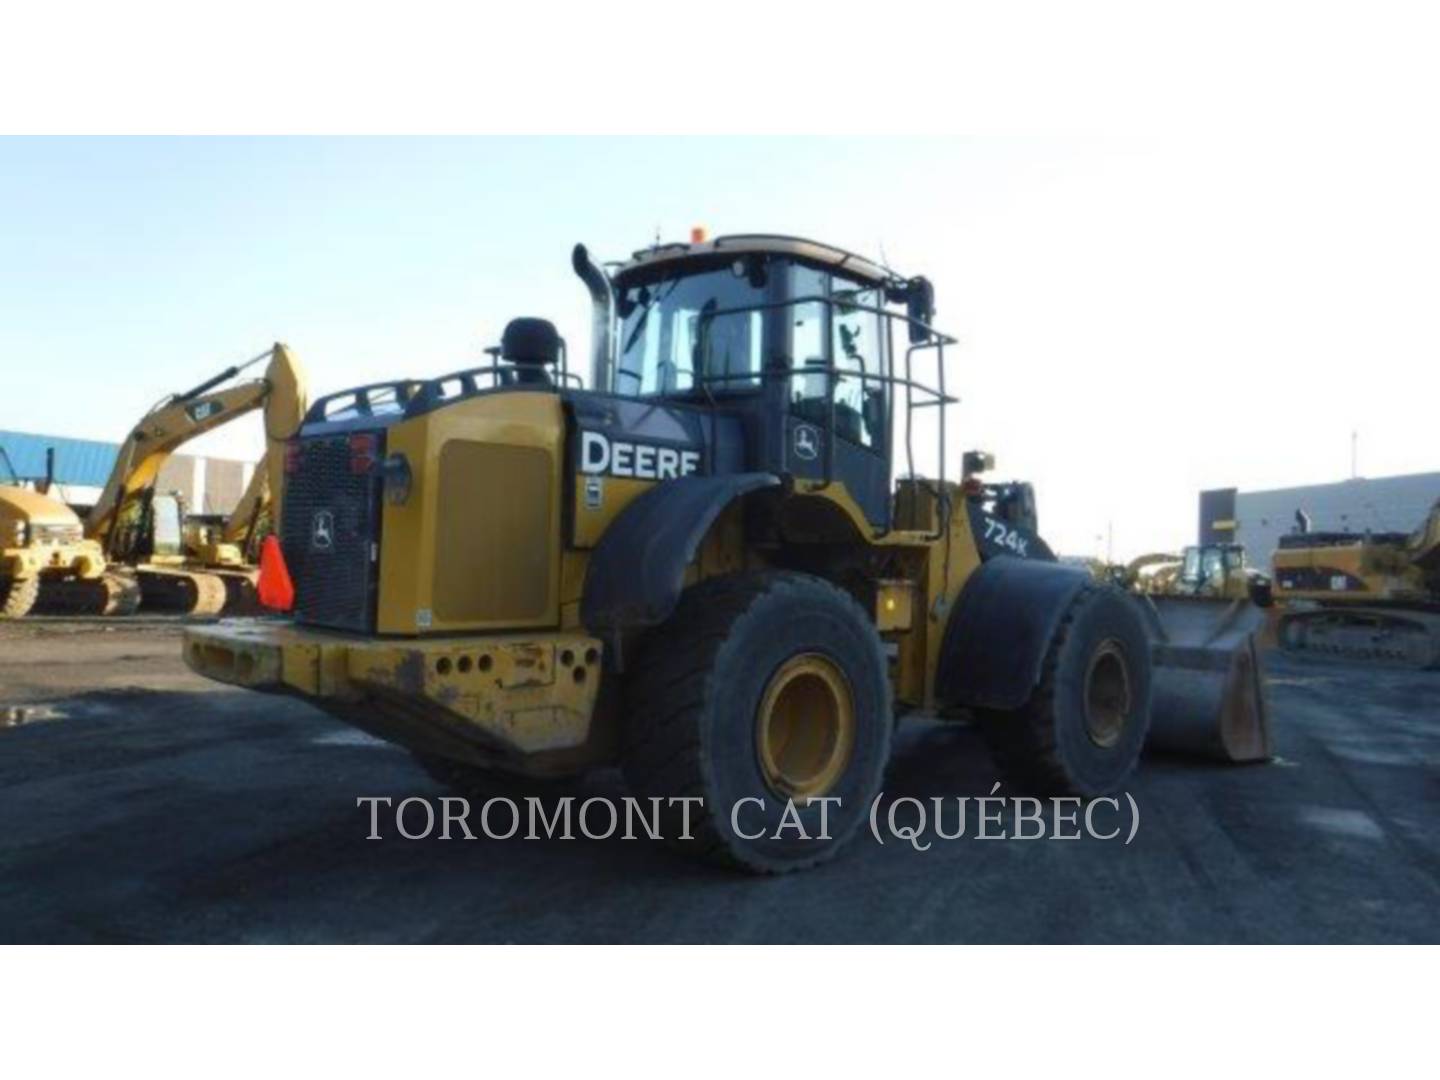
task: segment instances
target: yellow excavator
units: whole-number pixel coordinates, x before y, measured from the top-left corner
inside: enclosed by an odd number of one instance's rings
[[[1297,514],[1298,530],[1281,538],[1273,559],[1276,599],[1285,606],[1276,631],[1280,645],[1285,651],[1420,668],[1440,668],[1440,500],[1414,532],[1362,533],[1311,532],[1305,514]]]
[[[263,479],[252,478],[253,501],[247,513],[255,515],[266,500],[278,510],[283,481],[284,445],[304,416],[307,394],[303,372],[289,347],[279,344],[244,363],[229,368],[188,391],[166,397],[143,416],[122,445],[106,485],[84,522],[84,535],[100,545],[113,572],[118,568],[137,584],[144,608],[212,615],[230,607],[245,607],[253,593],[257,570],[246,562],[242,548],[222,537],[216,542],[194,527],[187,529],[185,507],[177,497],[155,491],[162,464],[186,442],[263,407],[267,452],[260,467]],[[94,612],[102,599],[87,582],[71,581],[56,583],[54,606]],[[262,377],[226,385],[243,371],[263,361],[269,361]]]

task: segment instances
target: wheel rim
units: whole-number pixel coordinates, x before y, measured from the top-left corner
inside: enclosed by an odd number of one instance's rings
[[[1121,738],[1131,707],[1131,694],[1128,664],[1121,646],[1113,639],[1106,639],[1092,656],[1085,679],[1085,714],[1087,734],[1093,744],[1103,748],[1113,747]]]
[[[773,674],[762,698],[757,717],[757,747],[762,774],[770,788],[785,797],[808,800],[822,796],[831,790],[849,765],[854,751],[856,721],[853,696],[848,680],[836,664],[820,654],[808,653],[791,657]]]

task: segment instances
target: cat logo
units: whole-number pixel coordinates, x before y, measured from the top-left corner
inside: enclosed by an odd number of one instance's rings
[[[321,510],[316,512],[312,520],[311,535],[311,548],[316,551],[329,551],[333,549],[334,543],[334,524],[333,513],[328,510]]]
[[[794,427],[793,438],[793,448],[795,456],[800,459],[809,461],[817,459],[819,453],[819,433],[817,429],[809,425],[801,424]]]
[[[224,405],[220,402],[212,400],[203,400],[186,406],[185,411],[193,423],[200,423],[223,411]]]

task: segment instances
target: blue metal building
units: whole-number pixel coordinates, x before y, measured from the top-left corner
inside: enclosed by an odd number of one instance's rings
[[[119,452],[119,444],[99,441],[0,430],[0,443],[14,468],[22,479],[38,479],[46,474],[46,450],[53,447],[55,451],[55,482],[62,484],[93,487],[103,487]],[[13,479],[0,458],[0,484]]]

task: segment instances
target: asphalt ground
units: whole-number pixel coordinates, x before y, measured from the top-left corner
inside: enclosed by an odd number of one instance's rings
[[[363,735],[297,700],[231,690],[192,676],[179,660],[179,625],[164,619],[132,624],[62,620],[0,625],[0,724],[0,805],[0,942],[1434,942],[1440,939],[1440,673],[1388,671],[1270,656],[1269,671],[1279,759],[1265,766],[1227,767],[1149,756],[1127,787],[1140,814],[1134,840],[981,840],[972,801],[966,839],[931,841],[928,851],[864,832],[834,861],[810,872],[754,879],[691,863],[650,839],[560,840],[403,840],[382,813],[382,840],[366,840],[371,820],[359,796],[439,798],[446,793],[401,750]],[[997,777],[976,731],[925,721],[903,723],[885,784],[887,799],[988,796]],[[577,798],[625,793],[618,774],[604,771],[565,788]]]

